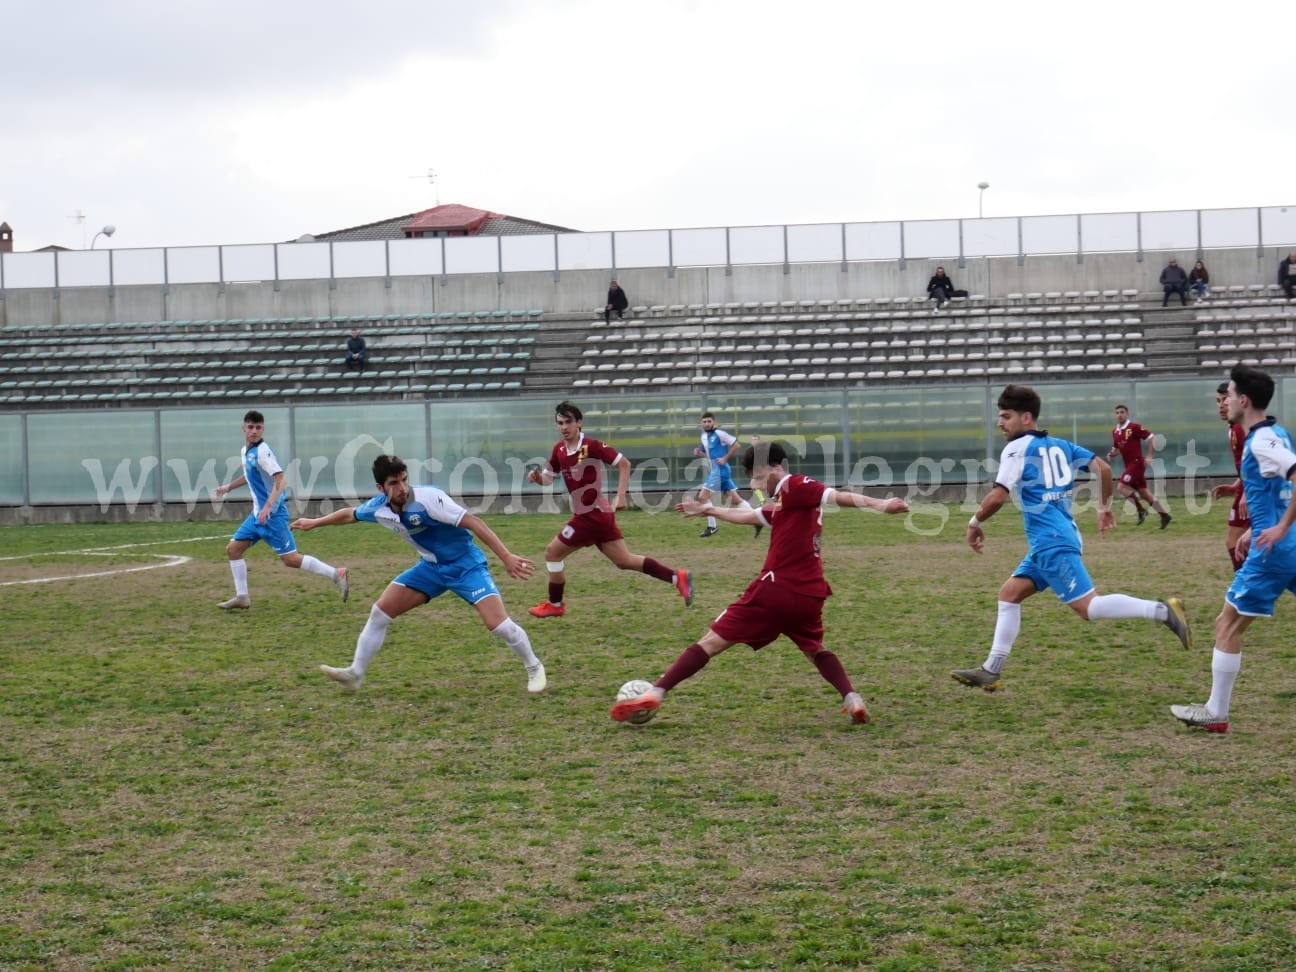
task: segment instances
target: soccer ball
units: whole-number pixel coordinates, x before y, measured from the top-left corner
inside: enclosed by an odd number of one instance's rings
[[[653,687],[651,682],[641,679],[636,679],[627,682],[621,686],[617,693],[616,701],[623,701],[636,698],[650,691]],[[652,720],[656,714],[657,709],[649,709],[632,714],[626,721],[633,725],[642,725]]]

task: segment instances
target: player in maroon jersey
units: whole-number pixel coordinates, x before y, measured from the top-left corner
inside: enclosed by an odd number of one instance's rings
[[[594,546],[618,568],[640,572],[674,585],[687,606],[691,606],[693,595],[692,571],[673,569],[651,558],[629,552],[615,519],[615,510],[626,510],[630,461],[615,449],[582,433],[583,414],[575,404],[565,401],[556,406],[555,419],[560,438],[544,468],[529,470],[527,479],[534,484],[550,483],[560,473],[570,495],[573,516],[546,548],[545,555],[549,579],[547,600],[528,610],[535,617],[556,617],[564,615],[565,559],[582,547]],[[617,466],[618,476],[615,504],[610,504],[603,493],[603,469],[605,465]]]
[[[1217,388],[1216,396],[1219,415],[1221,420],[1229,423],[1228,431],[1230,446],[1239,477],[1233,483],[1217,485],[1211,489],[1212,498],[1218,499],[1224,496],[1233,496],[1233,502],[1228,516],[1226,541],[1229,557],[1236,572],[1246,557],[1244,552],[1240,557],[1236,549],[1237,542],[1251,526],[1240,477],[1242,455],[1245,442],[1245,432],[1240,424],[1229,422],[1227,400],[1228,392],[1228,382],[1223,382]]]
[[[855,724],[869,722],[868,710],[836,655],[824,647],[823,605],[831,590],[824,576],[821,557],[822,507],[828,504],[897,513],[908,512],[908,505],[898,497],[882,500],[830,488],[807,476],[789,474],[786,469],[787,450],[778,442],[748,447],[741,458],[745,473],[772,498],[759,509],[721,507],[692,498],[681,502],[676,509],[688,516],[714,515],[733,523],[770,526],[769,552],[756,580],[716,618],[698,641],[686,648],[646,694],[616,703],[609,714],[616,721],[627,721],[633,714],[658,708],[667,692],[702,669],[710,659],[738,642],[758,650],[786,634],[843,697],[843,709]]]
[[[1124,463],[1124,472],[1115,485],[1123,498],[1132,499],[1137,511],[1137,522],[1140,526],[1146,518],[1147,511],[1139,501],[1140,496],[1160,515],[1161,529],[1166,529],[1172,519],[1168,510],[1149,490],[1146,479],[1146,463],[1151,457],[1155,449],[1152,439],[1153,433],[1138,423],[1130,421],[1128,407],[1122,404],[1115,407],[1116,425],[1112,432],[1113,446],[1106,455],[1109,461],[1119,453]],[[1148,451],[1145,459],[1143,448],[1145,439],[1148,443]]]

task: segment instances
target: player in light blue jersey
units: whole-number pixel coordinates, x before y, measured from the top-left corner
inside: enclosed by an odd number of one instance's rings
[[[321,671],[354,692],[360,688],[373,657],[379,652],[392,619],[450,590],[476,609],[486,627],[523,661],[528,677],[528,692],[539,693],[547,686],[545,669],[533,650],[527,633],[509,617],[482,552],[473,541],[475,536],[498,556],[510,577],[521,580],[533,576],[533,563],[511,553],[490,527],[435,486],[410,486],[406,463],[394,455],[381,455],[373,462],[373,474],[380,493],[359,507],[340,509],[320,518],[301,518],[291,523],[292,529],[305,531],[320,527],[361,521],[375,523],[390,530],[419,552],[419,562],[395,578],[373,606],[357,642],[352,663],[344,669],[321,665]]]
[[[1098,477],[1100,499],[1096,522],[1101,533],[1116,526],[1111,506],[1113,486],[1110,466],[1088,449],[1036,427],[1041,405],[1039,394],[1025,385],[1008,385],[998,399],[999,427],[1006,439],[994,485],[968,524],[966,540],[975,553],[984,551],[985,535],[981,525],[1012,497],[1022,510],[1028,547],[1026,557],[999,591],[997,622],[989,655],[981,667],[952,671],[951,676],[962,684],[994,691],[998,686],[1003,668],[1020,629],[1021,603],[1037,592],[1052,588],[1060,600],[1085,620],[1137,618],[1153,619],[1169,627],[1185,648],[1191,648],[1191,633],[1181,603],[1173,597],[1162,603],[1121,594],[1098,595],[1083,562],[1081,537],[1071,512],[1077,472],[1087,470]]]
[[[234,581],[235,595],[217,606],[225,610],[248,609],[251,605],[244,554],[252,545],[264,540],[287,567],[298,568],[329,579],[337,585],[345,603],[349,589],[349,576],[347,567],[335,568],[312,556],[300,554],[290,530],[286,502],[286,481],[283,470],[269,444],[264,441],[264,416],[258,410],[249,410],[244,417],[242,427],[245,442],[241,451],[242,473],[229,483],[216,488],[212,494],[218,499],[246,483],[253,494],[253,510],[234,534],[226,549]]]
[[[716,427],[715,415],[708,410],[701,417],[701,445],[693,449],[695,457],[709,459],[708,475],[698,494],[698,501],[704,504],[708,502],[713,493],[718,493],[727,498],[739,509],[751,509],[750,505],[740,494],[733,478],[730,463],[740,446],[736,436]],[[716,516],[707,515],[707,527],[699,535],[704,538],[712,536],[719,532]],[[755,527],[755,536],[759,536],[763,526],[758,523]]]
[[[1231,694],[1241,666],[1242,634],[1256,617],[1272,617],[1275,604],[1285,590],[1296,593],[1296,536],[1289,531],[1296,516],[1296,504],[1292,503],[1293,485],[1296,480],[1296,452],[1291,435],[1265,413],[1276,389],[1272,376],[1254,367],[1239,364],[1231,370],[1226,400],[1228,421],[1240,424],[1245,435],[1240,472],[1251,527],[1237,540],[1236,556],[1243,561],[1226,593],[1225,604],[1215,621],[1212,660],[1212,690],[1208,702],[1171,706],[1172,715],[1189,726],[1220,734],[1227,732]]]

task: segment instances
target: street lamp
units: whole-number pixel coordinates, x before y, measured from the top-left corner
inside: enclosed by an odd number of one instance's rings
[[[982,181],[977,184],[977,187],[980,191],[978,199],[978,217],[983,218],[983,200],[984,192],[990,185],[987,181]]]
[[[116,232],[116,227],[111,224],[107,224],[98,232],[92,240],[90,249],[94,249],[95,245],[100,235],[110,237]]]

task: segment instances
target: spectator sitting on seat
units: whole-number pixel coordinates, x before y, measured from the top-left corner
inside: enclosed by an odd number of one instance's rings
[[[363,373],[367,359],[366,342],[359,334],[358,329],[352,328],[346,343],[347,352],[344,361],[349,370],[358,370]]]
[[[1296,298],[1294,290],[1296,286],[1296,251],[1292,251],[1280,262],[1278,270],[1278,283],[1282,288],[1286,297],[1290,299]]]
[[[1201,304],[1210,291],[1209,274],[1202,260],[1197,260],[1189,274],[1190,288],[1196,297],[1197,304]]]
[[[954,294],[954,287],[952,281],[947,275],[943,267],[938,266],[929,281],[927,288],[928,297],[937,301],[935,310],[939,311],[945,303],[949,302]]]
[[[604,313],[605,322],[610,322],[611,313],[615,312],[619,320],[623,318],[623,313],[629,306],[628,296],[615,280],[611,280],[609,288]]]
[[[1171,293],[1177,293],[1181,300],[1181,305],[1186,306],[1186,296],[1188,276],[1178,264],[1176,259],[1171,258],[1161,273],[1159,281],[1163,287],[1163,307],[1167,306]]]

